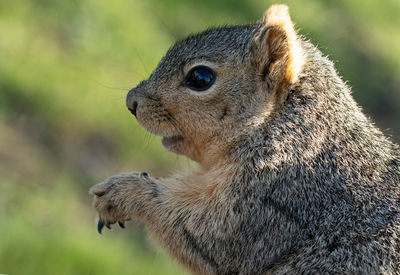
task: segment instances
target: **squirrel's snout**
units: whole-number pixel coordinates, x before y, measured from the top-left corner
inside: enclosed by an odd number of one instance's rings
[[[139,103],[135,100],[134,99],[134,94],[136,89],[134,88],[128,92],[128,93],[126,97],[126,105],[129,111],[136,117],[136,112],[138,104]]]

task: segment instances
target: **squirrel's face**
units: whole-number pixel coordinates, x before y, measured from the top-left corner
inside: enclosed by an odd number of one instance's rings
[[[268,90],[271,83],[265,85],[263,71],[267,65],[270,73],[274,75],[274,68],[283,67],[270,58],[263,58],[260,52],[265,48],[259,44],[269,37],[264,30],[265,22],[263,21],[257,24],[224,28],[211,29],[177,43],[167,53],[158,66],[148,79],[143,81],[128,93],[126,100],[127,107],[136,117],[139,123],[146,129],[152,133],[163,137],[162,143],[169,150],[179,154],[183,154],[198,162],[203,163],[215,161],[228,150],[231,143],[244,128],[256,117],[263,113],[271,100],[272,89]],[[256,39],[263,33],[261,42]],[[274,37],[281,37],[274,32]]]
[[[178,43],[167,53],[151,76],[129,92],[127,96],[127,106],[135,115],[139,123],[150,132],[163,137],[162,142],[167,149],[176,153],[183,154],[197,161],[201,161],[204,156],[204,151],[211,148],[231,133],[236,121],[248,111],[250,97],[244,95],[254,90],[251,84],[255,82],[244,71],[248,65],[242,54],[249,51],[245,48],[253,32],[250,27],[236,28],[211,30]],[[240,33],[244,33],[243,41],[237,41]],[[231,35],[232,30],[236,35]],[[237,46],[238,42],[243,43]]]

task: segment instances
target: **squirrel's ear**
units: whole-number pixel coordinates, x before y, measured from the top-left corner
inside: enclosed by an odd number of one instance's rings
[[[253,42],[252,50],[257,60],[256,61],[260,71],[260,75],[265,76],[270,73],[274,79],[278,78],[285,80],[290,84],[296,81],[304,63],[304,58],[301,46],[289,14],[287,5],[272,5],[264,14],[262,19],[260,21],[261,27]]]

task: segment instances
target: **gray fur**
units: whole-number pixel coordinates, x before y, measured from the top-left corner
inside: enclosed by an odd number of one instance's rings
[[[132,216],[138,217],[171,255],[185,267],[196,274],[400,274],[400,148],[379,131],[363,113],[352,97],[349,89],[337,74],[332,63],[315,47],[303,38],[299,38],[306,61],[297,82],[284,87],[285,100],[257,125],[252,123],[270,99],[277,84],[268,74],[262,76],[257,71],[253,51],[255,37],[261,31],[262,23],[248,25],[211,29],[182,41],[170,49],[151,76],[128,94],[127,101],[128,108],[134,100],[138,102],[138,120],[146,129],[162,135],[164,126],[178,129],[180,134],[192,132],[199,136],[213,133],[203,155],[212,158],[220,146],[226,148],[220,159],[215,159],[214,166],[226,168],[223,180],[208,197],[199,190],[199,201],[193,202],[177,196],[181,189],[192,186],[184,176],[158,179],[134,173],[115,176],[92,188],[92,193],[103,195],[96,197],[95,206],[106,223],[128,220]],[[230,73],[212,99],[191,99],[179,86],[184,65],[193,60],[208,60],[226,68]],[[204,167],[199,173],[213,182],[218,180],[209,175],[220,175],[217,168]],[[158,116],[143,118],[139,116],[141,105],[151,109]],[[169,101],[172,96],[180,104],[174,105]],[[196,126],[191,128],[182,117]],[[106,208],[113,204],[112,213]],[[178,116],[184,108],[185,116]],[[193,183],[193,189],[202,188]],[[151,124],[158,124],[157,128],[152,128]]]

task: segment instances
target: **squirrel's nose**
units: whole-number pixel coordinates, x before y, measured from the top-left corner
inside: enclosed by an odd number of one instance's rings
[[[133,106],[128,108],[131,113],[136,117],[136,111],[138,103],[135,101],[134,101],[132,105]]]
[[[126,97],[126,105],[129,111],[136,117],[136,111],[137,109],[138,103],[135,99],[134,101],[134,95],[136,90],[137,89],[133,88],[128,93]]]

